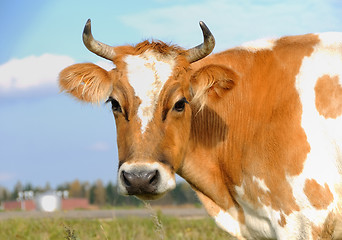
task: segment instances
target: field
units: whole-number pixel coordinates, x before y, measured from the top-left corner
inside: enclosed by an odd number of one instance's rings
[[[208,217],[193,218],[189,218],[170,216],[165,215],[159,211],[153,215],[146,217],[137,217],[131,216],[107,219],[91,219],[87,218],[77,219],[58,218],[54,217],[44,218],[14,218],[0,221],[0,239],[45,240],[63,239],[70,240],[86,240],[90,239],[103,240],[132,240],[161,239],[183,240],[186,239],[202,240],[211,239],[221,240],[219,239],[233,239],[226,233],[217,227],[212,219]]]

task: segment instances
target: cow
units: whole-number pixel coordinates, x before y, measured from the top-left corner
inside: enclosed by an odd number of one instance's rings
[[[91,23],[88,19],[83,32],[83,42],[90,51],[114,63],[115,68],[107,71],[92,63],[75,64],[64,69],[59,76],[60,89],[82,101],[94,103],[111,102],[116,125],[119,164],[118,169],[118,192],[124,195],[134,195],[141,199],[157,199],[175,187],[175,174],[180,175],[192,186],[210,216],[214,218],[218,226],[239,239],[341,239],[341,234],[342,116],[342,33],[309,34],[254,41],[214,54],[210,54],[215,46],[215,39],[207,26],[200,22],[204,40],[200,45],[188,49],[158,41],[144,41],[138,44],[113,47],[95,40],[91,32]]]

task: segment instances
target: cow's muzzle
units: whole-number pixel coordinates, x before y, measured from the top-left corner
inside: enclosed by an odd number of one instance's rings
[[[152,194],[157,191],[158,184],[160,177],[159,178],[160,175],[158,170],[152,170],[154,171],[150,171],[130,172],[122,171],[120,176],[123,184],[125,188],[126,188],[129,195],[151,194]]]
[[[164,164],[157,162],[152,163],[136,162],[124,162],[120,167],[118,171],[118,193],[125,195],[134,195],[141,199],[147,200],[151,200],[159,198],[167,192],[171,190],[175,187],[175,176],[170,167]]]

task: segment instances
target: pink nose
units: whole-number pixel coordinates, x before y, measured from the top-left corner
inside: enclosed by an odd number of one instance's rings
[[[123,183],[123,184],[127,190],[128,194],[132,195],[141,194],[147,194],[154,193],[157,189],[157,187],[160,177],[158,170],[153,170],[155,171],[146,171],[130,172],[122,171],[121,176],[120,176]]]

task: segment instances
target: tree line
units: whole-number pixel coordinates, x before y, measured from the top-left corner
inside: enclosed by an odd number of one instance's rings
[[[60,185],[55,189],[52,189],[48,183],[43,187],[35,187],[30,184],[22,185],[20,181],[15,185],[13,190],[10,191],[0,186],[0,203],[6,201],[17,200],[19,192],[28,191],[32,191],[36,194],[49,191],[69,191],[69,198],[87,198],[90,204],[101,206],[138,206],[143,205],[142,201],[132,196],[123,196],[118,194],[117,191],[116,185],[111,182],[105,184],[100,180],[90,183],[86,181],[82,182],[78,180],[71,181]],[[195,193],[191,188],[189,184],[185,182],[177,183],[176,188],[166,194],[160,199],[149,202],[153,205],[171,205],[194,204],[198,204],[200,203]]]

